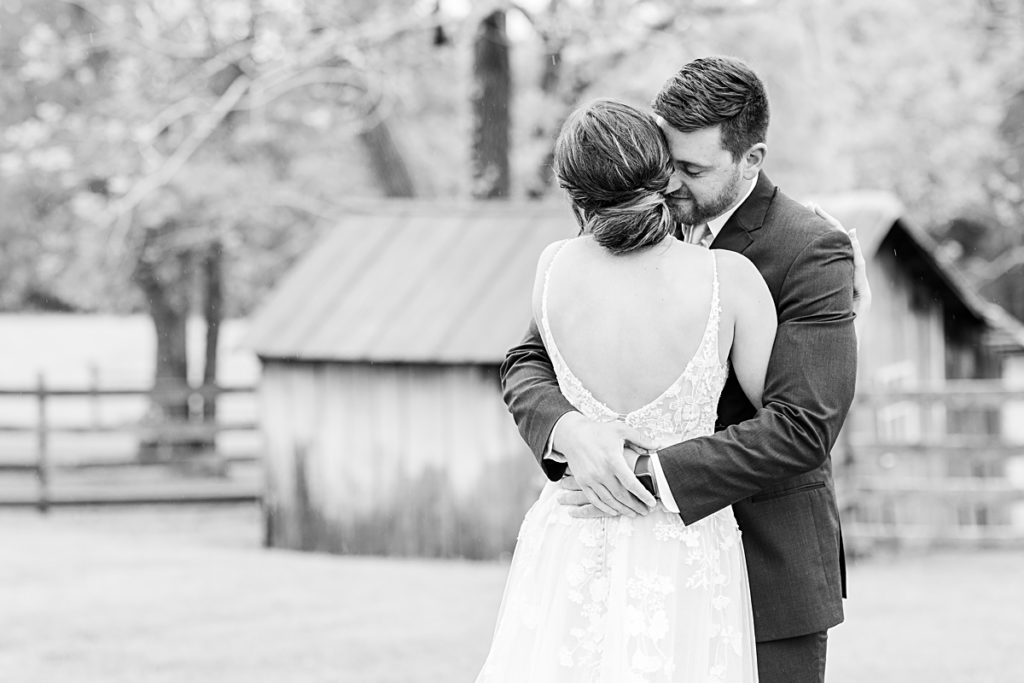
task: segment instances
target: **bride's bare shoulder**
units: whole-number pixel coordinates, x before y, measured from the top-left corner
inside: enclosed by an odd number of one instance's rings
[[[756,267],[749,259],[739,253],[723,249],[717,249],[712,252],[716,258],[720,281],[723,285],[727,283],[737,287],[741,287],[759,283],[763,284],[763,279]]]
[[[535,306],[539,301],[544,281],[545,276],[556,254],[564,247],[571,247],[570,243],[580,240],[582,238],[576,237],[556,241],[549,244],[543,249],[538,259],[534,282],[533,299]]]
[[[561,248],[579,239],[579,237],[557,240],[548,244],[542,251],[538,260],[538,265],[546,265]]]
[[[542,251],[538,258],[537,267],[537,275],[538,279],[542,277],[549,267],[556,254],[563,248],[580,239],[579,237],[559,240],[548,244]]]
[[[743,255],[727,250],[714,250],[717,259],[720,287],[720,293],[723,309],[728,313],[747,316],[776,315],[771,295],[761,274],[753,263]]]

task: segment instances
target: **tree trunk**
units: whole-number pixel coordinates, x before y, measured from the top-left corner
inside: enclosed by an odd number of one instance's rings
[[[379,119],[368,128],[362,131],[359,136],[364,147],[368,153],[373,171],[386,196],[391,197],[415,197],[415,190],[411,176],[404,158],[396,145],[386,120]]]
[[[506,17],[504,11],[496,11],[481,20],[474,43],[473,77],[474,85],[472,105],[474,119],[472,160],[473,180],[472,195],[478,199],[507,198],[510,194],[510,166],[509,162],[511,81],[509,46],[506,33]]]
[[[157,227],[144,229],[142,245],[131,276],[132,280],[143,292],[156,333],[156,359],[149,421],[158,426],[168,422],[184,422],[189,416],[188,396],[187,321],[188,317],[187,276],[189,265],[189,255],[184,253],[162,253],[161,244],[163,238],[174,231],[177,226],[170,220]],[[139,440],[139,458],[145,460],[170,459],[180,451],[179,443],[157,436]]]
[[[553,182],[554,141],[566,117],[561,115],[555,118],[550,116],[539,124],[532,133],[536,139],[544,140],[547,151],[537,165],[533,181],[527,190],[527,194],[530,198],[539,199],[546,195]],[[556,99],[562,79],[563,54],[564,40],[545,35],[543,39],[544,43],[543,69],[540,82],[540,88],[546,104],[553,109],[560,106]]]
[[[223,318],[223,243],[219,240],[214,240],[209,246],[203,260],[202,277],[204,291],[203,312],[206,325],[204,355],[203,388],[212,389],[217,386],[218,353],[219,333]],[[205,422],[213,422],[216,418],[217,397],[210,393],[205,396],[203,404],[203,417]]]

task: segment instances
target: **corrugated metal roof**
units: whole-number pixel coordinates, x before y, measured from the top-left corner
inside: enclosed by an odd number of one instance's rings
[[[506,350],[524,335],[530,316],[530,300],[537,258],[547,244],[577,234],[577,226],[566,203],[451,203],[393,200],[350,214],[334,227],[291,270],[253,317],[248,343],[260,356],[309,360],[492,364],[500,362]]]
[[[479,202],[447,203],[389,199],[352,211],[297,263],[253,317],[247,345],[264,358],[358,362],[456,364],[498,364],[508,348],[522,338],[530,317],[530,301],[537,258],[547,244],[577,234],[576,224],[566,203]],[[819,203],[848,227],[856,227],[865,253],[871,256],[894,227],[901,227],[919,244],[951,292],[981,320],[998,325],[987,304],[962,282],[955,269],[935,257],[931,238],[904,221],[902,204],[888,192],[856,192],[817,198]]]
[[[885,238],[895,229],[912,240],[939,280],[967,311],[988,328],[985,336],[986,344],[999,351],[1013,353],[1024,351],[1024,326],[997,304],[988,301],[976,292],[956,266],[941,254],[937,244],[930,235],[906,219],[903,206],[893,194],[882,191],[859,191],[818,198],[814,200],[846,225],[856,227],[863,251],[868,259],[877,252]]]

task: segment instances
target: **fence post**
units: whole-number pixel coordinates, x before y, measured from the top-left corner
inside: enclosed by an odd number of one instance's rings
[[[99,392],[100,384],[100,371],[97,364],[91,363],[89,367],[90,383],[90,398],[92,426],[97,427],[102,423],[101,413],[101,405]]]
[[[38,385],[37,389],[38,405],[37,430],[37,474],[39,486],[39,497],[37,507],[40,513],[48,513],[50,504],[50,468],[48,446],[47,393],[44,375],[41,371],[38,375]]]

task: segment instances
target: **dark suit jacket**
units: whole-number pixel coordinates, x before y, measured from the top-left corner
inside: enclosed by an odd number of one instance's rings
[[[768,369],[761,410],[754,410],[731,374],[720,398],[716,435],[690,440],[659,451],[661,463],[684,522],[690,524],[732,504],[743,535],[758,640],[764,642],[822,631],[843,621],[842,599],[845,595],[845,562],[833,481],[830,453],[853,398],[856,372],[856,342],[852,311],[853,253],[848,238],[784,194],[762,172],[753,192],[728,221],[711,246],[743,253],[760,270],[774,299],[780,323]],[[501,369],[504,398],[523,436],[551,480],[562,477],[566,466],[542,459],[552,430],[559,417],[575,408],[562,396],[535,324],[522,343],[509,351]]]

